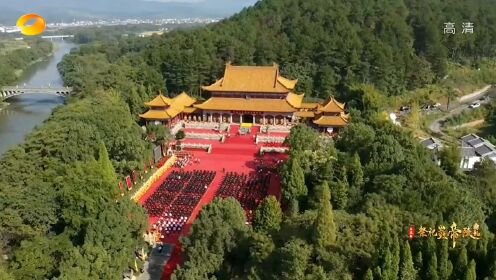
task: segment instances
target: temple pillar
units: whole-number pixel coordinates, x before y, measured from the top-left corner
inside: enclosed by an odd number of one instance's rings
[[[240,124],[243,123],[243,116],[244,115],[240,114]]]
[[[253,126],[256,122],[255,123],[256,117],[255,115],[251,115],[253,116],[252,121]]]
[[[228,122],[232,123],[233,121],[233,116],[231,112],[230,117],[230,121]]]
[[[266,122],[265,113],[264,115],[263,113],[262,119],[264,120],[262,122],[265,126]]]

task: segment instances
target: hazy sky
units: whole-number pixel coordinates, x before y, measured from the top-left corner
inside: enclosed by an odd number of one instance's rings
[[[37,13],[44,17],[49,21],[64,21],[74,19],[121,18],[158,18],[211,17],[225,17],[233,14],[248,6],[252,5],[258,0],[0,0],[0,22],[10,22],[15,20],[21,15],[27,13]]]
[[[208,0],[141,0],[144,1],[161,2],[178,2],[191,3],[204,2]]]

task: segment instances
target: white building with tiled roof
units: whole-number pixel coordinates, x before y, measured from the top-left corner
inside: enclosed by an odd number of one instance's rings
[[[468,134],[468,135],[461,137],[460,140],[461,147],[460,148],[461,157],[460,168],[465,171],[473,170],[475,164],[482,161],[484,159],[489,159],[496,163],[496,147],[485,139],[478,136],[474,134]]]

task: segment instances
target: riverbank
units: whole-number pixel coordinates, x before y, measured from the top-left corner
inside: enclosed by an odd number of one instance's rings
[[[50,58],[54,56],[57,50],[58,46],[53,44],[54,43],[50,42],[51,46],[51,51],[47,54],[41,57],[28,63],[23,69],[18,69],[14,70],[14,72],[18,80],[15,82],[19,82],[19,79],[21,79],[26,70],[31,66],[35,65],[35,64],[48,61]]]
[[[4,101],[0,100],[0,157],[9,149],[23,142],[26,136],[31,132],[33,128],[39,125],[50,116],[54,108],[64,104],[64,98],[58,96],[45,94],[23,94],[21,95],[12,97]],[[71,49],[78,45],[63,41],[56,41],[49,43],[54,46],[44,52],[37,52],[38,55],[44,55],[35,59],[23,61],[30,66],[22,67],[26,70],[20,76],[10,80],[6,83],[2,81],[2,77],[0,77],[0,85],[7,85],[26,84],[35,87],[43,87],[49,85],[59,87],[63,87],[63,82],[57,69],[57,65],[65,54],[69,53]]]
[[[24,73],[34,65],[43,61],[51,60],[50,59],[56,51],[54,44],[50,41],[39,39],[34,39],[26,42],[27,48],[16,49],[3,53],[0,62],[0,69],[2,69],[2,74],[0,77],[0,85],[10,85],[20,82],[24,77]]]

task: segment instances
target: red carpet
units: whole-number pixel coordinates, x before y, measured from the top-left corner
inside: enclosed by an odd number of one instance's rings
[[[187,171],[194,170],[206,170],[217,171],[216,175],[197,205],[195,207],[186,224],[179,234],[169,234],[165,239],[165,243],[176,244],[170,259],[164,268],[162,280],[169,280],[171,275],[176,267],[181,263],[181,253],[179,239],[180,235],[187,235],[192,224],[203,206],[209,203],[213,200],[223,178],[225,172],[251,173],[256,172],[256,168],[262,163],[267,166],[274,166],[281,161],[286,159],[288,155],[280,154],[266,154],[262,157],[257,156],[258,151],[262,144],[257,146],[254,142],[254,137],[259,131],[259,127],[252,127],[251,131],[249,135],[237,135],[239,126],[231,125],[231,137],[225,139],[225,144],[219,141],[198,139],[185,139],[184,142],[195,143],[207,143],[212,145],[212,150],[210,154],[204,151],[194,150],[187,151],[200,161],[197,163],[190,162],[183,170]],[[175,166],[163,175],[138,202],[142,204],[155,192],[172,170],[178,169]],[[269,185],[268,194],[280,198],[280,181],[278,175],[272,175]],[[150,225],[158,219],[158,217],[149,217],[149,221]],[[188,129],[188,132],[203,132],[206,130],[200,130]]]

